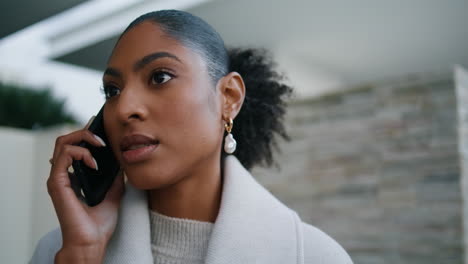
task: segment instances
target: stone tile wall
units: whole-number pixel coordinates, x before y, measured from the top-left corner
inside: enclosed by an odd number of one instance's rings
[[[282,201],[297,211],[304,220],[320,228],[333,237],[349,252],[355,263],[365,264],[396,263],[463,263],[460,179],[460,168],[457,148],[456,111],[456,101],[453,81],[448,78],[425,79],[409,79],[389,84],[361,87],[311,100],[291,103],[286,121],[292,141],[279,144],[282,152],[276,156],[281,168],[255,168],[253,172],[257,179]]]
[[[457,102],[458,124],[458,136],[459,140],[458,147],[460,155],[461,181],[460,179],[462,193],[463,207],[463,229],[467,231],[468,225],[468,203],[466,202],[468,199],[468,71],[458,65],[455,69],[455,81]],[[464,231],[464,252],[468,252],[468,232]],[[465,263],[468,263],[468,254],[465,253]]]

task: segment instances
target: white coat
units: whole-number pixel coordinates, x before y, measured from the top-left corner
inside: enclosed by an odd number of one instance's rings
[[[224,178],[220,210],[214,225],[208,247],[205,263],[210,264],[240,264],[251,263],[272,264],[276,263],[281,264],[289,263],[306,264],[352,264],[351,259],[343,248],[330,237],[318,229],[301,221],[297,214],[282,203],[256,181],[234,156],[230,155],[225,158],[224,171]],[[146,192],[136,189],[127,182],[125,193],[119,213],[119,218],[116,228],[107,248],[104,263],[121,264],[133,263],[152,264],[153,260],[150,239],[149,211]],[[60,249],[62,244],[61,231],[57,228],[42,237],[37,246],[30,262],[32,264],[53,264],[56,252]]]

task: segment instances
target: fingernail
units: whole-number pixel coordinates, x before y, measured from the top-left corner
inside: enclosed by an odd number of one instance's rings
[[[106,145],[104,141],[98,136],[94,134],[93,134],[96,139],[101,143],[101,145],[105,147]]]
[[[97,162],[93,156],[93,160],[95,164],[95,170],[98,170],[98,166]]]

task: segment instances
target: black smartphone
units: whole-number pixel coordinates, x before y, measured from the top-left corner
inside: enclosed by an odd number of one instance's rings
[[[95,159],[98,165],[98,170],[88,167],[82,160],[74,160],[72,164],[74,172],[72,184],[76,184],[79,186],[72,186],[77,190],[81,190],[85,202],[90,206],[94,206],[100,203],[105,197],[120,169],[120,166],[110,146],[110,143],[106,135],[104,127],[104,120],[103,115],[104,105],[87,129],[99,137],[105,142],[106,147],[96,147],[88,143],[83,141],[79,143],[79,146],[87,148]]]

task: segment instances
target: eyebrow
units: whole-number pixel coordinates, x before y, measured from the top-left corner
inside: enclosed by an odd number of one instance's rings
[[[104,71],[104,75],[108,75],[116,77],[121,77],[122,75],[119,71],[114,68],[108,67],[110,68],[108,68]]]
[[[175,55],[168,52],[156,52],[145,56],[136,62],[133,66],[133,71],[136,72],[140,70],[153,61],[162,58],[168,58],[173,59],[181,63],[181,60],[176,56]],[[114,68],[110,67],[104,71],[104,75],[108,75],[116,77],[121,77],[122,73],[118,70]]]
[[[146,56],[141,59],[134,64],[133,71],[136,72],[140,70],[148,64],[153,61],[162,58],[170,58],[175,60],[181,63],[181,61],[178,57],[173,54],[166,52],[155,52],[157,53],[153,53]]]

